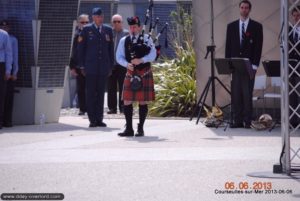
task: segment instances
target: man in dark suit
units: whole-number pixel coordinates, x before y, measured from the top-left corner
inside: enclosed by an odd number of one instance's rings
[[[76,88],[78,100],[79,111],[79,115],[84,115],[86,111],[86,107],[85,82],[85,77],[82,73],[82,72],[79,65],[78,67],[78,54],[77,50],[78,46],[78,39],[83,28],[83,26],[89,23],[89,16],[85,14],[81,14],[77,19],[77,23],[78,23],[75,31],[74,40],[73,38],[72,52],[69,65],[72,76],[76,76]]]
[[[106,125],[103,121],[103,116],[104,98],[106,82],[108,76],[111,72],[114,60],[113,36],[111,28],[103,24],[104,18],[101,8],[94,8],[92,12],[93,23],[90,24],[84,27],[78,38],[78,53],[79,65],[86,77],[86,103],[88,116],[90,123],[89,127],[106,127]]]
[[[248,58],[252,65],[252,73],[255,74],[260,62],[261,55],[262,51],[263,37],[263,29],[261,24],[249,18],[249,14],[251,10],[252,4],[247,0],[243,0],[239,3],[240,15],[240,19],[228,24],[227,29],[225,55],[226,58],[235,58],[233,57]],[[250,128],[252,117],[252,96],[254,85],[254,77],[252,80],[249,75],[250,74],[242,75],[235,71],[232,75],[232,81],[231,85],[232,91],[232,102],[233,124],[231,124],[231,128]]]
[[[299,44],[300,36],[300,6],[298,6],[293,9],[291,15],[292,13],[293,26],[289,26],[289,57],[290,61],[289,62],[290,66],[289,70],[290,76],[289,75],[290,88],[290,92],[292,89],[291,84],[294,88],[300,81],[300,67],[298,66],[300,59],[300,42]],[[289,96],[289,104],[294,111],[299,105],[300,103],[300,95],[299,97],[300,91],[299,87],[298,86],[296,91],[295,89]],[[293,112],[290,108],[290,114],[292,117],[290,120],[290,124],[295,128],[300,124],[300,120],[297,114],[292,114]],[[300,113],[300,108],[296,111],[299,115]]]
[[[116,57],[115,55],[114,67],[111,74],[108,79],[108,85],[107,102],[109,110],[107,113],[110,114],[116,114],[117,112],[117,107],[119,104],[119,110],[121,114],[123,111],[123,106],[124,104],[122,100],[123,83],[125,78],[126,72],[126,68],[125,68],[116,62]],[[123,19],[121,15],[117,14],[116,14],[112,16],[112,21],[111,19],[113,29],[114,43],[114,53],[116,54],[117,49],[119,42],[121,38],[128,35],[129,34],[128,30],[124,29],[123,28]],[[117,97],[117,91],[119,91],[118,99]]]

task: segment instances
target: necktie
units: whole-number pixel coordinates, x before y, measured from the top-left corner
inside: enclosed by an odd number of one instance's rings
[[[100,25],[97,29],[100,34],[101,34],[101,27]]]
[[[132,38],[132,43],[136,43],[136,38],[134,34]]]
[[[299,38],[299,35],[297,30],[295,30],[294,33],[294,42],[297,42]]]
[[[246,37],[245,30],[245,25],[246,24],[242,23],[242,35],[241,46],[244,42]]]
[[[117,35],[118,35],[116,31],[115,33],[114,42],[114,50],[116,53],[117,43],[117,37],[118,39]]]

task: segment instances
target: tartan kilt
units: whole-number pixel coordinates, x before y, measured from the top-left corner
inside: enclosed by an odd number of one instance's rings
[[[143,76],[146,72],[150,72],[143,77],[142,77],[142,81],[143,85],[141,89],[137,91],[132,91],[131,86],[130,88],[130,83],[131,75],[134,73],[128,69],[124,80],[122,98],[123,101],[136,101],[140,102],[145,101],[151,101],[155,100],[154,84],[152,71],[151,70],[151,66],[150,66],[140,70],[135,70],[135,74],[136,73],[140,76]]]

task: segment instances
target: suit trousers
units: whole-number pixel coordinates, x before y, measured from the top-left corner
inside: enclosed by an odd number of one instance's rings
[[[5,67],[5,63],[0,63],[0,126],[1,128],[3,123],[4,117],[4,111],[5,95],[6,86],[5,75],[6,70]]]
[[[3,123],[6,124],[12,124],[12,114],[13,110],[14,94],[15,81],[11,80],[8,80],[6,83],[6,88],[4,110],[4,116]]]
[[[232,107],[233,121],[238,124],[243,123],[250,125],[251,124],[253,107],[252,98],[253,97],[254,79],[250,79],[250,76],[247,74],[243,75],[238,73],[239,72],[233,72],[232,77],[231,89],[232,91],[231,95],[232,103]]]
[[[85,85],[86,80],[85,76],[80,72],[78,72],[78,76],[76,78],[76,84],[78,100],[78,104],[80,111],[85,112],[86,112],[86,95],[85,91],[86,85],[85,87],[86,83]]]
[[[90,123],[94,123],[101,122],[103,121],[104,101],[105,90],[106,84],[107,76],[103,75],[86,74],[86,104],[88,116]]]
[[[117,110],[117,103],[118,101],[119,110],[122,111],[123,109],[122,93],[123,89],[123,85],[125,77],[127,70],[125,67],[119,65],[115,65],[114,69],[113,69],[112,73],[108,78],[108,97],[107,102],[109,110]],[[119,91],[118,99],[117,97],[117,91]]]

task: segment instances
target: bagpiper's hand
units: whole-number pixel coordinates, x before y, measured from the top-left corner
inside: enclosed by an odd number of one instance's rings
[[[131,71],[134,71],[134,65],[130,63],[128,63],[127,68],[128,69]]]
[[[142,61],[144,60],[136,58],[132,60],[131,59],[131,63],[135,65],[138,65],[144,62]]]

